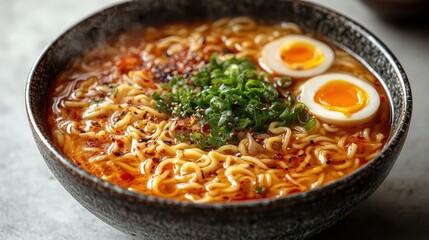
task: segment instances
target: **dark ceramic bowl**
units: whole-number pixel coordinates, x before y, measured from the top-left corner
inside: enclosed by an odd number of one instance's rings
[[[56,177],[77,201],[103,221],[122,231],[135,235],[152,239],[304,239],[312,236],[342,219],[372,194],[387,176],[399,154],[406,138],[412,111],[412,100],[410,88],[406,75],[397,60],[381,41],[360,25],[336,12],[313,4],[297,1],[261,1],[251,0],[229,1],[197,0],[193,1],[173,0],[125,2],[98,12],[70,28],[49,45],[37,61],[30,74],[26,91],[26,105],[29,119],[36,143],[48,166]],[[104,181],[90,174],[71,163],[53,143],[45,120],[48,89],[57,75],[69,61],[99,41],[111,37],[136,25],[155,24],[178,20],[210,19],[235,15],[247,15],[257,19],[275,21],[285,20],[295,22],[305,30],[314,33],[347,50],[356,56],[379,76],[389,95],[392,109],[391,130],[386,147],[378,157],[347,177],[321,188],[279,199],[271,199],[234,203],[198,204],[165,199],[132,192]]]

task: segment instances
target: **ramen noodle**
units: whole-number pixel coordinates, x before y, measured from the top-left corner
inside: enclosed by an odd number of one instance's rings
[[[373,74],[348,53],[303,31],[294,23],[260,23],[246,17],[238,17],[193,23],[176,23],[150,27],[142,27],[123,34],[108,42],[98,44],[73,61],[59,75],[51,91],[48,119],[54,141],[61,152],[78,166],[104,180],[132,191],[171,199],[201,203],[228,202],[268,198],[279,198],[324,186],[351,173],[373,159],[382,151],[390,130],[389,104],[382,86]],[[232,59],[244,59],[255,66],[254,73],[269,82],[282,76],[290,80],[286,87],[275,83],[261,84],[276,90],[277,101],[286,101],[288,96],[294,99],[308,115],[304,123],[285,124],[281,121],[261,122],[259,131],[249,127],[232,133],[222,145],[202,145],[188,137],[195,135],[210,142],[213,126],[201,122],[198,113],[179,117],[172,112],[162,110],[159,105],[171,89],[171,81],[178,76],[186,83],[206,68],[211,61],[219,65]],[[335,122],[300,102],[301,94],[309,79],[330,73],[336,76],[350,75],[361,80],[376,90],[379,106],[367,121],[357,120],[349,124],[340,120]],[[289,36],[311,38],[328,46],[332,51],[332,61],[318,73],[307,73],[312,76],[296,76],[270,66],[270,56],[263,55],[275,42]],[[282,61],[300,62],[306,57],[290,55],[296,53],[305,54],[312,49],[308,44],[285,46],[282,42]],[[321,52],[322,60],[318,59],[316,65],[329,60],[329,53]],[[254,122],[260,115],[243,119],[246,126]],[[294,68],[298,72],[316,67],[304,65]],[[199,92],[202,88],[191,85],[187,87]],[[344,121],[352,118],[344,112]]]

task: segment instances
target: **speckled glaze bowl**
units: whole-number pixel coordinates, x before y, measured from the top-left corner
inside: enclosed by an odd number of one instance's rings
[[[26,92],[26,104],[29,120],[37,145],[48,166],[56,177],[77,201],[100,219],[118,229],[127,233],[149,239],[303,239],[311,237],[340,220],[371,195],[387,176],[399,154],[404,143],[410,123],[412,108],[412,100],[410,88],[407,78],[401,66],[393,55],[380,40],[360,25],[338,13],[316,5],[299,1],[225,0],[197,0],[193,1],[175,0],[148,0],[146,1],[124,2],[93,14],[67,30],[47,47],[35,64],[29,77]],[[57,75],[69,61],[99,41],[108,38],[139,24],[153,24],[181,20],[209,19],[236,15],[246,15],[257,19],[273,21],[293,21],[305,30],[316,34],[354,54],[380,78],[389,94],[392,108],[391,131],[387,145],[378,157],[347,177],[321,188],[279,199],[268,199],[235,203],[199,204],[164,199],[132,192],[99,179],[76,166],[63,155],[53,143],[46,122],[46,105],[48,89]]]

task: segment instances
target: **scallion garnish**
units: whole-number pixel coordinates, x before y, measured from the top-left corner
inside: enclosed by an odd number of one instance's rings
[[[264,186],[260,185],[259,185],[255,187],[254,192],[257,194],[264,194],[266,192],[266,188]]]
[[[265,132],[271,122],[278,121],[287,126],[295,124],[301,125],[308,129],[314,126],[315,122],[309,115],[303,103],[295,102],[293,95],[289,93],[287,97],[279,95],[276,87],[285,88],[291,86],[291,79],[286,77],[280,77],[270,80],[267,73],[257,71],[255,65],[247,58],[238,59],[232,58],[225,61],[218,61],[215,54],[211,56],[210,61],[200,72],[188,79],[181,76],[176,76],[167,84],[162,85],[162,90],[154,93],[153,98],[157,103],[157,109],[177,118],[183,118],[194,116],[198,118],[201,126],[210,125],[208,134],[198,133],[190,133],[188,137],[182,135],[175,139],[188,140],[203,148],[213,148],[222,146],[228,143],[235,143],[238,139],[234,133],[251,129],[257,132]]]

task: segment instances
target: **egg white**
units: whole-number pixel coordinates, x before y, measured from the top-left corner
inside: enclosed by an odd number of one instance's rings
[[[313,76],[325,72],[332,64],[334,60],[334,52],[329,46],[322,42],[307,36],[291,34],[280,38],[266,44],[263,48],[261,54],[261,58],[262,66],[265,70],[270,72],[274,71],[276,73],[292,77],[300,78],[304,78]],[[283,62],[281,58],[280,50],[284,44],[293,43],[297,42],[302,42],[311,45],[322,52],[324,56],[324,61],[318,65],[310,69],[296,70],[287,67]]]
[[[304,103],[312,114],[322,121],[340,126],[352,126],[362,124],[370,121],[376,114],[380,105],[380,98],[378,92],[369,84],[362,80],[347,74],[331,73],[314,77],[308,80],[301,88],[300,101]],[[342,80],[353,84],[357,86],[367,93],[368,97],[368,104],[360,110],[354,113],[352,113],[350,117],[344,115],[344,113],[327,109],[314,101],[314,97],[317,91],[324,85],[331,81],[335,81],[336,80]]]

